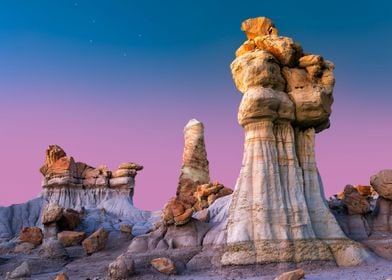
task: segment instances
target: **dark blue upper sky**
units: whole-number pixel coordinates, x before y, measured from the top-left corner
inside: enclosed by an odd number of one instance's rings
[[[115,94],[128,96],[133,94],[123,90],[122,84],[133,83],[135,89],[155,92],[155,87],[159,86],[166,97],[173,95],[184,95],[189,84],[201,94],[223,97],[232,86],[228,65],[232,61],[235,50],[246,37],[240,30],[241,21],[250,17],[263,15],[273,19],[281,34],[292,37],[304,46],[305,51],[322,54],[336,64],[336,76],[342,76],[339,80],[354,88],[371,90],[375,88],[385,91],[380,85],[389,83],[392,42],[392,4],[388,1],[194,1],[78,1],[14,1],[0,1],[0,59],[1,63],[0,82],[4,85],[14,86],[15,80],[24,79],[24,83],[50,92],[51,83],[63,88],[70,84],[82,87],[85,94],[99,95],[101,91],[110,90]],[[42,86],[43,79],[50,85]]]

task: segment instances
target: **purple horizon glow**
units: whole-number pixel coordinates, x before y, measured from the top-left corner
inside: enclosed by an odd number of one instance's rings
[[[225,103],[210,98],[208,103],[198,106],[191,102],[169,100],[157,102],[142,102],[131,109],[128,103],[102,98],[91,100],[64,100],[55,107],[52,100],[46,104],[32,103],[8,104],[0,113],[2,132],[6,137],[2,141],[1,154],[4,160],[0,160],[0,169],[2,173],[2,193],[0,197],[0,205],[9,205],[15,203],[21,203],[38,195],[41,189],[40,184],[42,177],[38,170],[44,159],[44,151],[49,144],[57,144],[64,148],[68,155],[94,166],[105,164],[111,169],[115,169],[121,162],[132,161],[142,164],[146,168],[137,175],[134,201],[136,206],[144,209],[155,210],[161,209],[164,203],[175,194],[180,170],[183,145],[183,128],[188,120],[195,117],[204,123],[207,152],[210,163],[211,179],[220,181],[233,189],[241,166],[243,146],[243,132],[236,120],[237,107],[240,100],[240,92],[233,96],[229,92]],[[376,116],[372,104],[355,100],[355,94],[346,90],[344,96],[338,96],[343,90],[339,89],[336,93],[331,128],[317,135],[316,144],[316,154],[327,197],[342,190],[345,184],[368,184],[370,176],[379,170],[388,168],[392,153],[388,148],[392,133],[388,128],[387,110],[377,109]]]

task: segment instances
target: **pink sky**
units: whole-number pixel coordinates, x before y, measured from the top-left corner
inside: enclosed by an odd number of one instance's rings
[[[220,181],[233,189],[240,167],[242,158],[243,132],[236,120],[237,107],[241,97],[238,92],[236,95],[229,94],[225,104],[214,98],[207,98],[208,102],[188,102],[184,99],[154,102],[146,99],[139,103],[125,102],[98,97],[91,100],[81,99],[76,102],[70,97],[60,101],[49,100],[45,103],[33,102],[3,102],[0,112],[0,127],[3,135],[0,148],[0,168],[2,177],[0,201],[0,205],[8,205],[14,203],[21,203],[38,195],[41,189],[40,184],[42,178],[38,170],[44,159],[44,152],[48,144],[58,144],[77,160],[93,165],[105,164],[114,170],[120,162],[134,161],[145,166],[136,179],[135,203],[139,208],[156,210],[161,208],[168,198],[174,195],[180,170],[183,141],[182,130],[187,121],[194,117],[205,123],[206,143],[212,179]],[[387,108],[369,103],[361,102],[352,91],[345,90],[344,98],[336,95],[331,128],[318,135],[316,145],[318,164],[325,186],[325,191],[327,196],[342,190],[345,184],[368,184],[370,176],[379,170],[391,167],[392,151],[389,146],[392,133],[388,121],[391,113]]]

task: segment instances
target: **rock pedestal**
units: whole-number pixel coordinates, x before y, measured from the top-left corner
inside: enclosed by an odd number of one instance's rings
[[[318,56],[303,55],[302,48],[290,38],[279,36],[267,31],[261,33],[262,27],[255,36],[251,34],[251,38],[255,43],[255,49],[248,52],[244,51],[230,64],[236,86],[243,94],[238,114],[238,119],[245,132],[244,157],[230,207],[227,229],[227,250],[220,261],[225,265],[262,263],[284,261],[334,260],[340,265],[355,265],[361,262],[366,254],[360,245],[348,239],[329,210],[324,198],[322,182],[316,164],[314,148],[315,142],[315,133],[329,127],[330,108],[333,102],[332,91],[334,83],[333,72],[333,64]],[[252,19],[250,22],[265,22]],[[242,26],[249,25],[246,20]]]

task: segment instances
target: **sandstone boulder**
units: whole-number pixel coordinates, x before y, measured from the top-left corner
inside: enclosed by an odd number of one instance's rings
[[[356,188],[355,188],[351,185],[347,185],[344,190],[344,197],[343,201],[350,215],[359,214],[364,214],[370,211],[370,206],[369,202],[366,197],[361,195]]]
[[[29,262],[23,262],[20,266],[16,267],[12,272],[8,272],[6,275],[6,279],[19,279],[32,276],[31,275],[30,267],[28,263]]]
[[[129,177],[135,177],[137,173],[138,172],[134,169],[118,169],[112,172],[112,178]]]
[[[110,280],[119,280],[128,279],[131,275],[135,273],[134,262],[130,257],[124,255],[120,255],[115,261],[109,264],[108,272],[108,276]]]
[[[44,209],[42,215],[42,222],[44,225],[56,222],[60,220],[63,214],[63,208],[56,204],[52,203],[49,203]]]
[[[250,88],[259,86],[276,89],[282,91],[285,89],[285,81],[282,77],[279,64],[273,55],[266,51],[262,50],[255,50],[255,51],[246,53],[236,58],[231,65],[231,69],[234,81],[236,86],[240,92],[245,93]]]
[[[371,186],[361,185],[355,185],[354,187],[358,192],[361,195],[367,197],[374,195],[374,190]]]
[[[136,163],[130,162],[125,162],[127,163],[123,163],[118,166],[119,171],[121,169],[129,170],[133,169],[134,170],[139,171],[143,169],[143,166],[140,165]]]
[[[35,246],[36,246],[42,243],[43,238],[43,234],[41,229],[37,227],[24,227],[20,233],[19,239],[23,242],[27,242],[32,244]]]
[[[177,272],[176,267],[173,261],[168,258],[163,257],[161,258],[157,258],[152,260],[151,263],[152,267],[162,274],[171,275],[176,274]]]
[[[57,225],[59,226],[60,230],[73,230],[79,225],[81,221],[80,214],[79,212],[73,209],[67,208],[68,209],[64,209],[62,213],[62,217],[58,220]]]
[[[54,279],[55,280],[69,280],[69,278],[65,272],[60,272],[59,275],[58,273]]]
[[[287,272],[286,272],[275,278],[275,280],[299,280],[304,278],[305,277],[305,273],[304,270],[300,269],[299,269],[291,271]]]
[[[194,211],[192,207],[188,208],[185,204],[178,199],[176,198],[172,198],[166,203],[162,212],[162,216],[163,222],[167,225],[175,224],[176,225],[181,225],[185,224],[190,221],[191,218]]]
[[[370,178],[370,183],[371,185],[380,196],[387,199],[392,200],[392,170],[382,170]]]
[[[254,38],[254,41],[258,49],[266,51],[272,54],[282,65],[292,67],[296,66],[298,63],[300,58],[303,54],[302,48],[299,44],[294,42],[291,38],[281,36],[273,35],[266,35],[264,36],[259,36]]]
[[[231,194],[233,191],[230,189],[225,187],[221,184],[218,182],[214,182],[212,183],[204,184],[198,186],[194,194],[193,194],[197,201],[194,206],[193,206],[196,211],[199,211],[208,207],[217,199],[223,196]]]
[[[66,157],[66,154],[64,150],[60,147],[56,145],[51,145],[46,149],[45,160],[44,165],[40,168],[40,172],[45,176],[47,173],[50,166],[55,162],[61,158]]]
[[[333,101],[333,96],[324,91],[320,88],[314,88],[308,87],[300,90],[297,89],[289,92],[290,99],[294,102],[295,106],[296,124],[303,129],[310,128],[315,128],[317,132],[318,132],[329,127],[329,117],[331,114],[331,109]]]
[[[107,243],[109,234],[104,228],[100,228],[82,242],[82,245],[86,253],[86,254],[90,255],[105,248]]]
[[[285,92],[275,90],[270,88],[262,87],[256,87],[248,90],[244,95],[241,101],[238,112],[238,120],[241,126],[245,126],[253,122],[265,120],[273,121],[279,119],[290,121],[294,120],[294,107],[293,103]]]
[[[247,40],[238,48],[235,54],[236,56],[237,57],[248,52],[253,51],[256,49],[256,44],[255,46],[254,40]]]
[[[273,22],[269,19],[265,17],[259,17],[255,18],[251,18],[246,20],[242,22],[241,29],[241,30],[245,32],[248,39],[253,39],[258,36],[269,35],[277,35],[278,31]]]
[[[304,68],[315,65],[322,65],[324,61],[323,57],[319,55],[309,54],[302,56],[299,60],[299,67]]]
[[[63,231],[57,234],[58,239],[62,244],[65,247],[80,245],[83,240],[85,239],[85,233],[83,232],[67,231]]]

